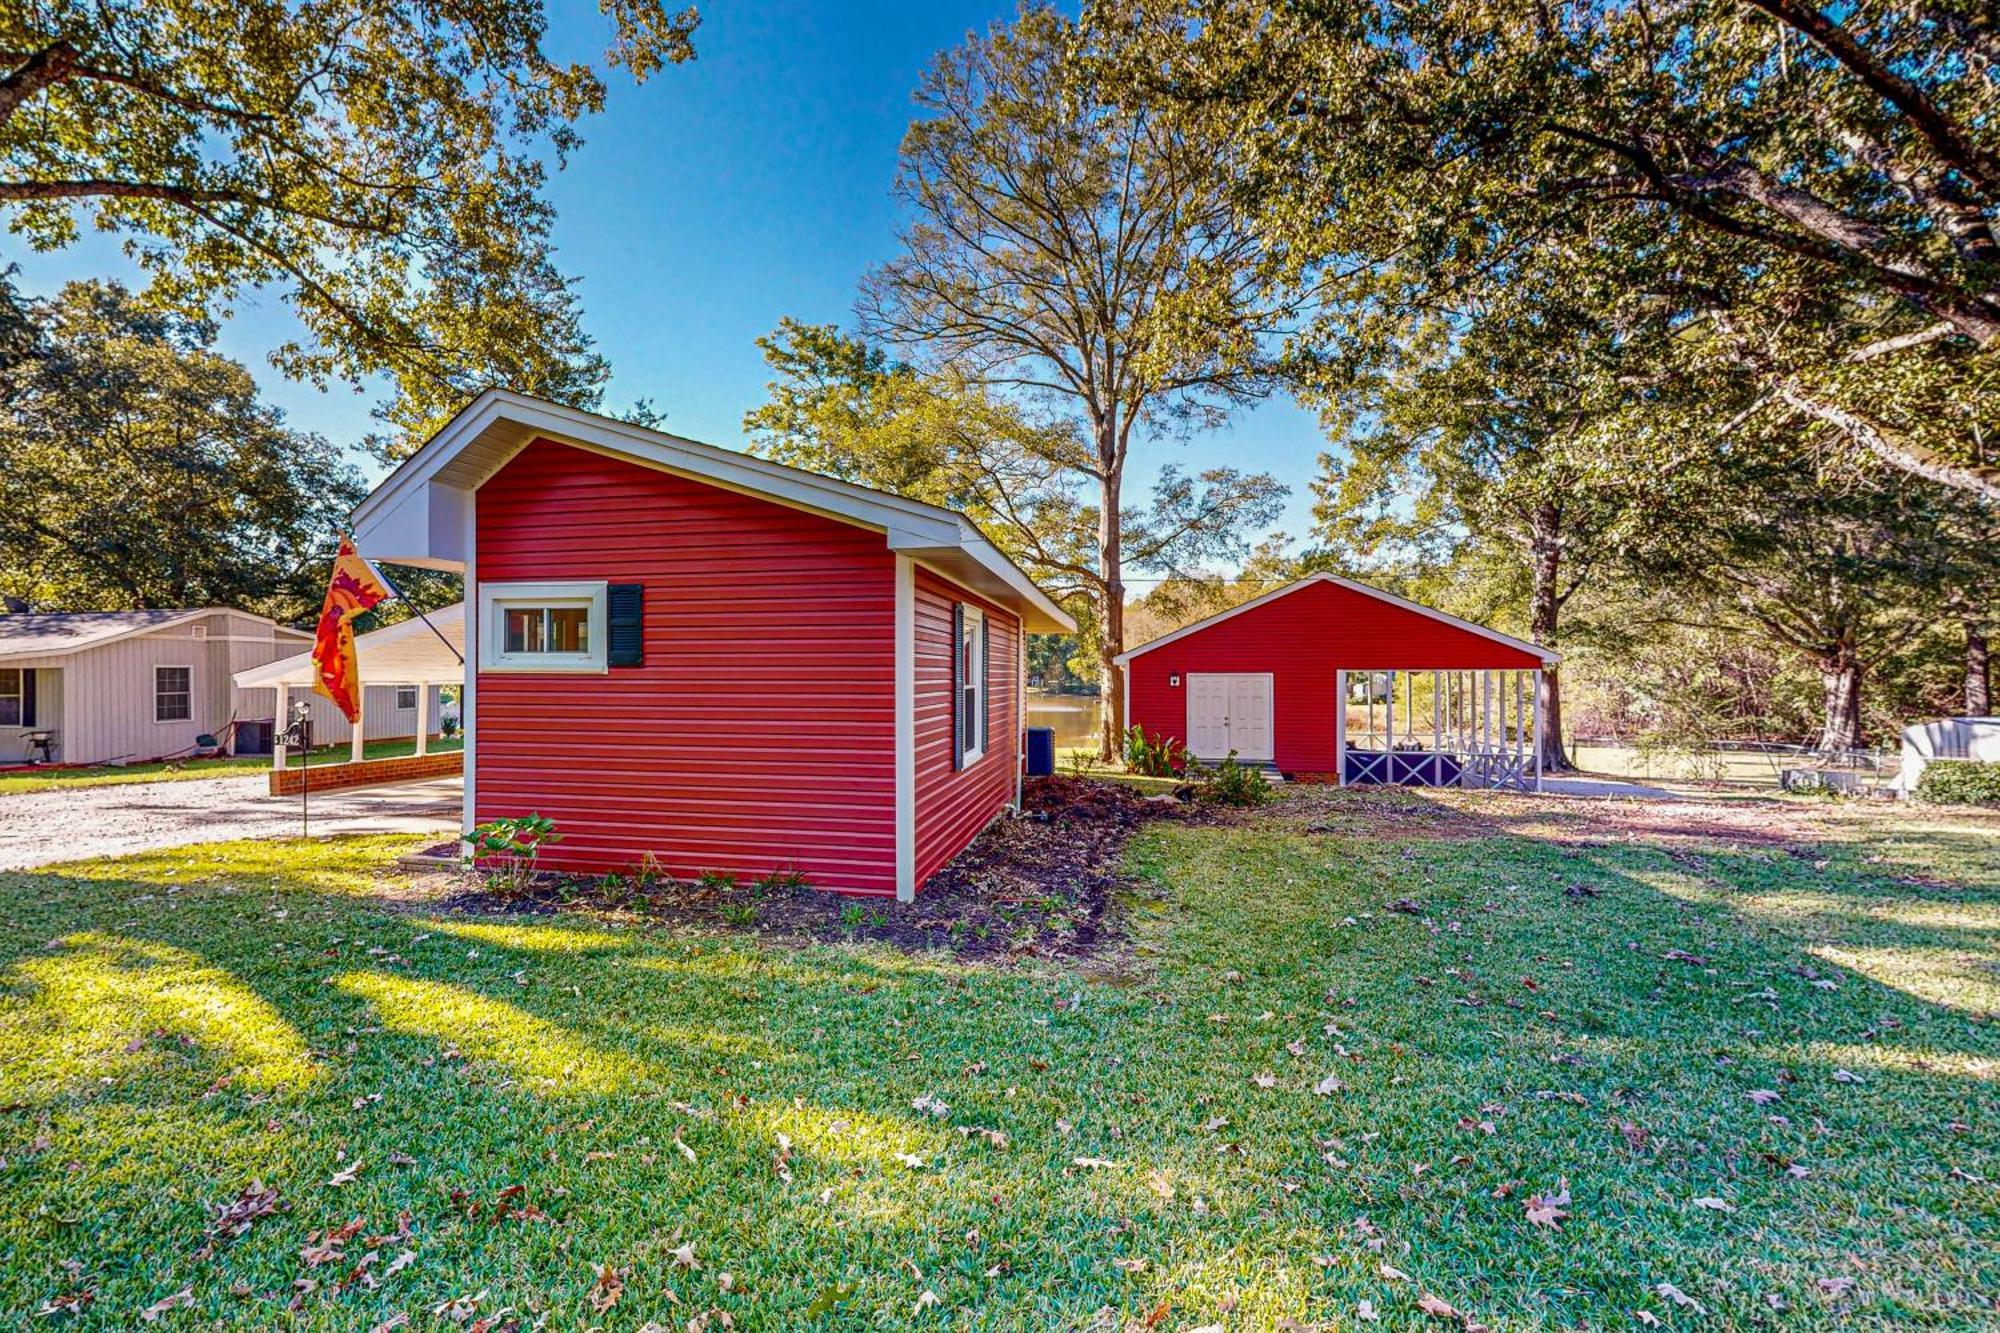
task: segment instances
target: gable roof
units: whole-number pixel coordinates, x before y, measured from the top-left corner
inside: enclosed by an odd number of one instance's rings
[[[1238,605],[1214,614],[1118,655],[1113,661],[1123,664],[1135,657],[1199,632],[1227,619],[1275,601],[1316,583],[1328,583],[1448,625],[1491,641],[1538,657],[1546,663],[1560,662],[1559,653],[1528,641],[1515,638],[1370,586],[1327,572],[1311,575]]]
[[[1030,632],[1070,632],[1076,623],[966,517],[948,509],[507,390],[490,389],[482,393],[376,487],[352,513],[356,544],[369,558],[445,567],[464,567],[471,494],[529,442],[542,437],[883,532],[891,550],[931,564],[948,577],[1020,613]]]
[[[52,613],[19,612],[0,615],[0,659],[64,655],[98,647],[132,636],[155,632],[215,614],[235,614],[272,625],[275,630],[291,632],[265,617],[224,607],[206,607],[98,612]]]

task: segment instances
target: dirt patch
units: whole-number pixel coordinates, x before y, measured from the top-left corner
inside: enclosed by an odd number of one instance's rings
[[[1175,801],[1153,800],[1127,786],[1087,779],[1056,777],[1027,782],[1020,816],[994,822],[928,882],[914,903],[844,896],[792,882],[730,883],[717,879],[694,882],[540,876],[520,891],[466,890],[464,876],[450,877],[457,890],[421,904],[424,910],[483,915],[594,911],[655,924],[807,942],[872,941],[916,953],[940,950],[971,958],[1091,958],[1124,939],[1123,899],[1140,888],[1117,872],[1124,845],[1145,824],[1163,820],[1190,821],[1216,818],[1209,810]]]

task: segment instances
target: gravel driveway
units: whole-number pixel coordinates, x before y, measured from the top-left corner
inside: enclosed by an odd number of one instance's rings
[[[196,843],[236,839],[296,837],[300,832],[299,799],[269,796],[265,773],[254,775],[110,785],[0,796],[0,870],[15,870],[92,857],[122,855]],[[449,832],[459,827],[462,781],[457,776],[404,785],[311,795],[311,833]]]

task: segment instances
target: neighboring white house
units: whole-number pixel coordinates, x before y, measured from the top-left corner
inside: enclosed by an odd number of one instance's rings
[[[35,737],[47,733],[53,760],[65,763],[139,762],[189,753],[202,735],[213,735],[243,754],[269,751],[269,731],[252,725],[232,732],[231,723],[273,722],[271,691],[236,687],[233,673],[310,650],[311,635],[228,607],[91,613],[0,613],[0,765],[41,757]],[[413,736],[421,702],[434,731],[438,714],[436,693],[384,685],[367,690],[364,730],[367,739]],[[348,741],[352,730],[329,701],[313,696],[316,742]]]
[[[2000,762],[2000,717],[1959,717],[1907,727],[1902,734],[1901,768],[1896,787],[1905,796],[1914,791],[1926,768],[1934,762],[1967,761]]]

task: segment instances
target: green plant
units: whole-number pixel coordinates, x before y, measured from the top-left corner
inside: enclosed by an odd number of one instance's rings
[[[795,868],[786,868],[781,870],[774,870],[757,881],[755,886],[760,896],[767,894],[787,892],[806,888],[809,884],[808,876]]]
[[[1273,790],[1260,769],[1240,764],[1233,749],[1213,770],[1201,769],[1196,771],[1198,799],[1226,805],[1247,807],[1261,805],[1273,798]]]
[[[1148,734],[1141,726],[1133,725],[1126,733],[1124,746],[1126,765],[1130,772],[1144,776],[1168,777],[1184,768],[1188,760],[1187,751],[1177,740],[1156,733]]]
[[[1084,747],[1071,750],[1065,762],[1071,777],[1081,779],[1092,777],[1101,764],[1100,755],[1093,749]]]
[[[493,884],[506,890],[519,890],[532,880],[539,851],[563,839],[553,819],[533,813],[523,816],[497,818],[477,826],[469,833],[464,859],[467,869],[475,868],[482,862],[496,862],[497,868],[490,878]]]
[[[1918,799],[1935,804],[1976,805],[2000,805],[2000,762],[1946,759],[1933,761],[1927,766],[1918,781],[1914,794]]]
[[[719,894],[729,894],[737,888],[737,880],[731,872],[719,870],[703,870],[697,877],[697,887],[703,890]]]
[[[745,901],[728,901],[719,908],[719,914],[726,923],[741,927],[756,925],[758,914],[755,904]]]

